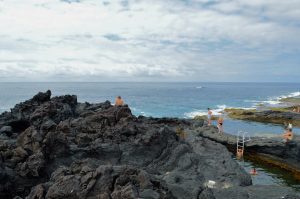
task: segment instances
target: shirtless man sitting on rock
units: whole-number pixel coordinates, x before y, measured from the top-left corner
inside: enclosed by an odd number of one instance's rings
[[[118,96],[115,101],[115,106],[123,106],[124,104],[124,102],[122,98],[120,97],[122,96]]]

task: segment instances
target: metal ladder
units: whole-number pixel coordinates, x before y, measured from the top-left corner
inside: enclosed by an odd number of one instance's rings
[[[251,141],[251,139],[249,135],[248,136],[248,132],[238,131],[237,136],[237,155],[242,157],[243,155],[244,150],[245,146],[245,142],[247,142]]]

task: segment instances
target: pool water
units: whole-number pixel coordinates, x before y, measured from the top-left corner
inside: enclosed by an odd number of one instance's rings
[[[245,160],[237,160],[237,162],[248,172],[252,171],[251,170],[251,169],[256,168],[258,175],[251,175],[252,179],[253,185],[277,185],[285,187],[289,187],[296,191],[300,193],[300,180],[295,179],[292,173],[288,172],[285,171],[277,167],[273,167],[266,164],[260,164],[247,160],[243,159]]]

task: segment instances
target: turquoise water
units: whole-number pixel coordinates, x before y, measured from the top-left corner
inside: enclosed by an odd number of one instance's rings
[[[106,100],[113,102],[116,95],[121,95],[132,110],[135,115],[141,115],[157,117],[171,117],[190,118],[198,114],[206,114],[206,109],[209,107],[213,109],[215,114],[226,107],[242,107],[247,108],[252,107],[256,104],[263,103],[270,105],[276,104],[279,96],[294,96],[300,93],[300,83],[111,83],[107,82],[105,83],[0,83],[0,96],[1,112],[8,110],[16,104],[30,98],[39,91],[45,91],[51,88],[53,95],[74,94],[78,96],[78,100],[82,102],[86,101],[91,102],[102,102]],[[224,124],[224,128],[226,132],[233,134],[240,130],[249,132],[251,135],[272,134],[279,134],[283,132],[283,127],[280,125],[271,125],[252,122],[248,122],[236,120],[226,119]],[[300,129],[297,128],[293,131],[300,134]]]

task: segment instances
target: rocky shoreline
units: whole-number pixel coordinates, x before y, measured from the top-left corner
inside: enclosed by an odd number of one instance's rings
[[[51,91],[36,94],[32,99],[16,105],[10,112],[6,112],[0,115],[0,198],[31,199],[124,199],[176,199],[268,199],[278,198],[295,199],[300,197],[293,190],[277,186],[253,186],[250,175],[232,159],[232,154],[227,149],[222,142],[207,136],[210,132],[215,131],[214,127],[207,127],[202,120],[189,120],[173,118],[150,118],[133,116],[128,106],[115,107],[108,102],[94,104],[77,102],[77,97],[73,95],[68,95],[51,98]],[[264,145],[260,148],[253,149],[271,153],[272,149]],[[296,152],[298,144],[290,158],[300,157]]]
[[[224,109],[227,114],[227,116],[233,119],[245,120],[258,122],[265,123],[270,123],[283,125],[283,124],[288,122],[292,123],[295,127],[300,127],[300,113],[294,112],[291,110],[289,110],[293,108],[287,107],[289,108],[275,108],[267,110],[259,110],[253,109],[249,110],[245,109],[234,109],[236,108],[228,109]]]
[[[281,168],[289,172],[293,173],[294,177],[300,180],[300,137],[295,134],[293,140],[285,143],[281,137],[272,137],[274,138],[266,137],[251,137],[250,141],[245,143],[245,148],[244,155],[250,159],[255,159]],[[236,152],[236,144],[237,140],[236,136],[224,133],[219,134],[215,127],[209,127],[206,126],[196,129],[198,135],[209,139],[225,145],[228,149],[234,153]]]

